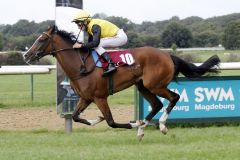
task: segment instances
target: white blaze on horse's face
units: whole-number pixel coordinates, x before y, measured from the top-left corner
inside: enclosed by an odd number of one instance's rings
[[[39,42],[43,36],[41,35],[40,35],[33,44],[28,50],[27,53],[31,51],[34,51],[36,47],[36,44],[39,43]]]
[[[39,43],[39,42],[42,37],[42,35],[40,35],[35,41],[33,44],[27,51],[23,56],[24,60],[28,63],[30,57],[31,58],[34,53],[35,55],[35,49],[36,51],[37,45],[35,44]]]
[[[41,34],[36,40],[27,52],[23,55],[24,59],[27,63],[30,63],[35,60],[39,58],[37,58],[39,54],[39,53],[43,53],[48,45],[49,41],[48,42],[49,36],[48,34],[44,32],[44,34]]]

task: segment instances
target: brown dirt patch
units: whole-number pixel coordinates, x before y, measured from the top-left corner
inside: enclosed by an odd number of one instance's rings
[[[0,130],[22,130],[43,129],[55,130],[64,129],[64,126],[65,120],[58,115],[57,116],[56,108],[53,107],[49,108],[25,108],[17,109],[19,108],[4,109],[0,109]],[[114,119],[116,122],[120,122],[124,123],[134,119],[134,111],[133,106],[128,106],[124,107],[123,106],[119,107],[113,107],[111,108]],[[85,112],[81,114],[82,119],[83,118],[90,119],[95,119],[99,116],[103,116],[100,112],[96,107],[92,107],[90,106]],[[73,128],[89,127],[93,126],[89,126],[82,124],[73,122]],[[106,121],[103,121],[103,122],[93,127],[97,127],[105,126],[107,127]]]

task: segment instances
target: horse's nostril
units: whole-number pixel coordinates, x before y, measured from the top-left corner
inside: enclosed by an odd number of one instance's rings
[[[27,58],[27,54],[24,54],[23,57],[25,60]]]

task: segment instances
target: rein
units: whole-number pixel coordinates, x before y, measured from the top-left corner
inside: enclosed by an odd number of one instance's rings
[[[50,54],[54,56],[55,54],[62,51],[73,50],[75,49],[72,48],[65,48],[56,50],[54,50],[46,53],[49,54]]]
[[[51,45],[53,49],[53,50],[49,52],[45,52],[45,54],[49,54],[55,56],[53,55],[59,52],[69,50],[73,50],[73,48],[66,48],[55,50],[55,46],[54,48],[52,41],[52,36],[46,32],[43,32],[43,34],[45,34],[49,39],[46,44],[45,46],[47,46],[50,42],[51,44]]]
[[[47,33],[48,32],[43,32],[43,34],[45,34],[48,38],[48,39],[44,45],[43,45],[44,47],[41,47],[41,49],[39,53],[43,53],[48,54],[54,56],[56,56],[56,54],[62,51],[76,50],[77,49],[71,48],[64,48],[56,50],[55,51],[55,47],[53,45],[52,40],[52,36]],[[75,53],[79,55],[79,57],[81,65],[85,66],[85,63],[87,59],[91,54],[90,50],[89,52],[88,50],[87,56],[83,57],[80,52],[80,50],[75,51],[77,52]],[[72,80],[76,80],[82,78],[91,73],[95,69],[95,65],[93,65],[89,71],[88,71],[83,75],[79,74],[78,76],[72,77],[68,77]],[[49,44],[50,42],[52,47],[52,51],[48,52],[44,52],[45,47],[47,47]],[[40,54],[39,55],[38,53],[39,59],[42,57],[44,56]],[[80,30],[79,34],[81,32]]]

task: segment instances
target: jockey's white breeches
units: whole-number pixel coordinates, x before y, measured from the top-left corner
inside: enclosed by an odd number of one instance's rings
[[[101,38],[100,41],[99,45],[94,49],[99,53],[97,54],[101,55],[105,52],[107,51],[103,48],[106,47],[113,48],[121,46],[125,44],[126,44],[128,39],[126,33],[122,30],[124,29],[120,29],[117,33],[117,35],[113,37],[109,37]]]

